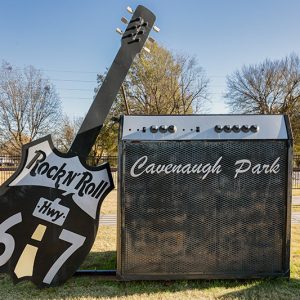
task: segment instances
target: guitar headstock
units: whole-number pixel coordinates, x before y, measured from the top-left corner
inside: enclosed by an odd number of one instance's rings
[[[122,46],[128,48],[134,54],[139,53],[142,49],[145,43],[154,24],[156,18],[154,14],[149,10],[145,6],[139,5],[134,12],[132,17],[128,24],[128,25],[121,38]]]

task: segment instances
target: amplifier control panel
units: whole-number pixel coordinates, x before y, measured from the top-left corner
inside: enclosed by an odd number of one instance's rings
[[[233,132],[238,133],[241,131],[245,133],[251,132],[255,133],[259,131],[259,126],[256,124],[250,125],[246,124],[242,125],[236,125],[236,124],[232,126],[230,125],[217,125],[215,126],[215,130],[217,133],[221,133],[223,131],[227,133]]]
[[[282,115],[168,115],[134,116],[122,116],[122,140],[222,140],[226,139],[230,140],[251,139],[287,139],[286,121],[286,117]]]

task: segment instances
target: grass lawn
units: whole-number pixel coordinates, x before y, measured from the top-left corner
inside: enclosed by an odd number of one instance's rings
[[[300,224],[292,225],[291,270],[291,279],[272,279],[245,281],[222,281],[218,280],[208,281],[203,280],[162,282],[149,281],[137,282],[120,282],[104,280],[99,277],[72,277],[67,283],[62,286],[40,290],[29,282],[22,282],[17,285],[13,285],[8,275],[0,274],[0,299],[23,299],[106,299],[137,299],[141,300],[162,299],[249,299],[286,299],[290,300],[295,299],[300,299]],[[83,264],[81,269],[116,269],[116,228],[113,226],[101,226],[92,250]],[[101,212],[107,214],[115,214],[116,210],[116,191],[113,191],[103,204]]]
[[[22,282],[14,286],[7,275],[0,275],[0,299],[139,299],[143,300],[158,299],[250,299],[300,299],[300,251],[299,247],[300,239],[300,225],[293,225],[292,230],[292,238],[291,277],[290,281],[283,279],[273,279],[246,281],[205,281],[201,280],[187,281],[161,282],[127,282],[104,281],[99,277],[73,277],[64,285],[59,287],[40,290],[28,282]],[[99,234],[92,250],[81,268],[86,268],[111,269],[115,268],[115,255],[116,229],[112,226],[102,226],[99,230]]]
[[[292,211],[293,209],[293,213],[294,212],[300,213],[300,207],[298,204],[297,206],[293,206]]]
[[[117,190],[114,190],[110,192],[108,196],[107,196],[102,204],[101,210],[101,214],[109,214],[107,215],[117,214]]]

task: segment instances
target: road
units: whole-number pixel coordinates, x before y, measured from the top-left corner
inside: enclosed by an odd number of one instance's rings
[[[295,205],[300,205],[300,196],[294,196],[292,199],[292,204]]]
[[[100,215],[100,220],[99,225],[107,225],[112,226],[116,225],[117,216],[115,215]]]

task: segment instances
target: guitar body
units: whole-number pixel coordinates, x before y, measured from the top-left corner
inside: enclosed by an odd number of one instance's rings
[[[9,272],[15,282],[29,278],[38,286],[51,284],[56,285],[65,281],[76,271],[89,252],[94,242],[97,233],[99,221],[99,213],[102,202],[107,194],[114,188],[113,182],[108,164],[104,164],[98,167],[90,167],[81,162],[78,157],[58,152],[54,147],[49,136],[26,145],[23,150],[21,165],[17,171],[0,189],[0,224],[13,216],[19,216],[18,223],[8,228],[5,232],[14,238],[14,250],[12,244],[6,245],[5,251],[14,252],[9,260],[0,267],[1,271]],[[76,251],[69,256],[60,268],[56,268],[48,273],[51,268],[68,249],[72,243],[76,245]],[[32,252],[35,256],[32,261],[28,262],[29,252],[32,260]]]

